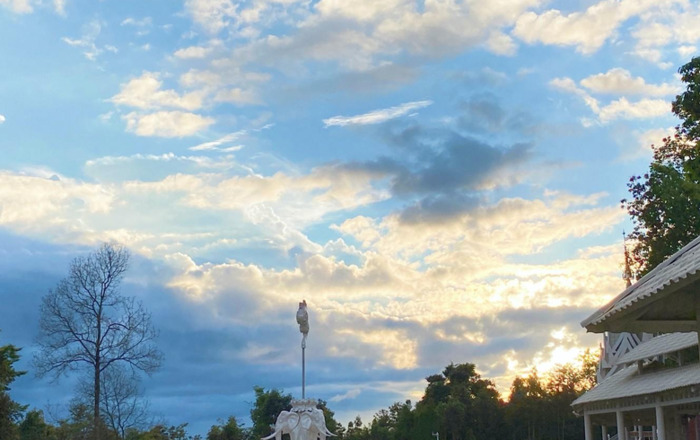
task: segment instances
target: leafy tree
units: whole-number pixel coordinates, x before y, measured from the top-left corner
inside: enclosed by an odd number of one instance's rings
[[[621,203],[633,220],[634,229],[629,235],[633,242],[632,255],[637,267],[636,278],[648,272],[700,234],[700,126],[700,57],[696,57],[679,69],[682,81],[686,84],[686,90],[673,101],[671,111],[683,121],[675,130],[675,135],[664,138],[660,146],[653,146],[653,159],[646,174],[631,177],[628,183],[628,189],[632,199],[623,199]]]
[[[572,413],[570,405],[574,400],[595,384],[595,366],[598,359],[588,350],[579,358],[580,364],[576,365],[568,364],[558,366],[543,379],[534,369],[526,378],[518,377],[513,381],[510,398],[506,408],[506,417],[512,438],[528,440],[575,440],[583,437],[583,421]]]
[[[476,371],[475,365],[470,363],[458,364],[451,363],[443,371],[441,375],[432,375],[426,378],[428,384],[424,397],[416,406],[415,428],[413,432],[429,439],[433,432],[438,432],[441,437],[452,440],[470,440],[476,438],[502,438],[502,407],[499,400],[499,395],[493,382],[482,378]]]
[[[678,95],[672,104],[672,112],[683,121],[680,127],[680,133],[692,140],[696,140],[700,139],[700,57],[694,57],[690,62],[684,65],[678,70],[682,80],[686,85],[686,89],[682,94]]]
[[[256,399],[253,407],[250,412],[251,418],[253,425],[251,432],[251,439],[258,439],[269,435],[271,431],[271,426],[274,426],[277,417],[281,411],[291,409],[291,402],[292,398],[291,394],[282,394],[282,391],[275,389],[267,391],[262,387],[255,385],[254,390]]]
[[[167,426],[159,424],[154,426],[149,430],[144,432],[140,432],[137,430],[132,428],[128,430],[126,440],[201,440],[201,437],[197,435],[193,437],[188,435],[186,431],[187,423],[176,426]]]
[[[154,343],[156,332],[151,325],[150,316],[134,298],[122,296],[119,287],[128,266],[129,252],[119,245],[105,244],[89,256],[73,259],[69,269],[69,275],[44,297],[41,310],[39,343],[41,350],[35,359],[37,374],[41,376],[51,373],[55,379],[70,370],[81,368],[90,374],[93,387],[92,398],[94,433],[95,438],[101,439],[101,388],[104,372],[114,365],[122,364],[127,365],[134,371],[152,372],[159,367],[161,356]]]
[[[205,440],[244,440],[244,432],[240,425],[236,421],[235,417],[232,416],[227,419],[226,423],[222,423],[219,425],[213,425],[210,429]]]
[[[20,440],[56,440],[56,436],[54,428],[45,422],[43,412],[39,410],[31,410],[26,414],[24,419],[19,426],[19,436]]]
[[[14,364],[19,360],[19,351],[21,350],[13,345],[0,346],[0,439],[6,440],[13,440],[18,438],[18,433],[16,423],[20,418],[27,406],[23,406],[12,400],[9,394],[10,384],[18,377],[26,373],[23,371],[18,371],[14,368]]]
[[[348,422],[348,426],[345,435],[344,440],[369,440],[370,436],[368,427],[364,426],[361,418],[358,414],[353,421]]]
[[[343,437],[342,436],[344,432],[344,427],[334,417],[335,413],[328,408],[326,400],[319,399],[317,407],[323,411],[326,427],[329,431],[339,437]]]
[[[540,438],[542,428],[545,424],[546,410],[545,406],[546,402],[546,392],[536,370],[533,370],[526,378],[516,377],[512,384],[510,398],[506,410],[506,418],[514,439],[532,440]]]

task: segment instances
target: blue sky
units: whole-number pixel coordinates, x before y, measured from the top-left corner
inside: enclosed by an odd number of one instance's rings
[[[219,418],[247,419],[254,384],[300,394],[299,336],[294,317],[298,301],[306,298],[310,313],[307,394],[325,399],[343,423],[360,414],[366,417],[398,400],[421,398],[425,378],[451,362],[471,362],[505,392],[514,376],[568,361],[600,339],[581,330],[578,322],[621,290],[622,230],[632,227],[620,206],[629,176],[646,170],[651,150],[676,123],[669,104],[681,88],[676,69],[698,53],[700,9],[695,2],[671,0],[571,1],[252,0],[119,1],[45,0],[0,0],[0,299],[0,342],[23,346],[22,366],[30,370],[41,297],[65,275],[69,261],[106,241],[119,241],[132,251],[132,265],[122,290],[141,299],[153,314],[165,359],[162,369],[142,384],[156,416],[170,424],[190,423],[192,433],[203,433]],[[61,413],[73,389],[71,377],[54,384],[29,374],[19,380],[12,392],[17,401]]]

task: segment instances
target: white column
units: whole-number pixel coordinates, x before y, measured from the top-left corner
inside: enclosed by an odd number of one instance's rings
[[[606,425],[602,425],[601,428],[601,437],[603,440],[607,440],[607,435],[608,435],[607,431],[607,427]]]
[[[593,440],[593,436],[591,418],[589,413],[584,411],[584,428],[585,440]]]
[[[657,403],[655,408],[656,412],[656,416],[657,438],[659,440],[666,440],[666,434],[663,408],[660,403]]]
[[[624,425],[624,420],[622,411],[618,410],[616,412],[616,418],[618,437],[619,440],[627,440],[626,437],[626,431]]]

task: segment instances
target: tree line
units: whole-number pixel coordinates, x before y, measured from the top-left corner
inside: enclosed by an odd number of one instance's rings
[[[540,440],[577,440],[583,437],[583,420],[572,413],[570,403],[594,384],[597,356],[587,351],[578,365],[564,364],[541,377],[535,369],[527,376],[514,378],[508,398],[501,397],[492,380],[482,378],[472,363],[450,364],[439,373],[426,377],[427,383],[423,397],[414,405],[409,399],[379,410],[367,424],[358,416],[344,426],[336,420],[334,414],[325,401],[319,400],[319,406],[324,412],[327,427],[340,440],[476,440],[485,439]],[[212,425],[206,436],[188,434],[187,423],[176,425],[142,421],[122,429],[110,422],[108,411],[102,411],[97,430],[91,405],[77,397],[72,401],[68,416],[53,422],[47,421],[42,410],[28,408],[12,400],[9,394],[12,382],[26,372],[15,370],[14,365],[19,359],[20,349],[12,345],[0,346],[0,438],[4,440],[93,440],[98,432],[102,440],[257,440],[271,433],[278,413],[291,408],[292,395],[279,390],[254,386],[255,400],[250,411],[251,426],[244,426],[233,416]]]

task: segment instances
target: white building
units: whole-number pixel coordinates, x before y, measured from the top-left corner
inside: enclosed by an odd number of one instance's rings
[[[698,332],[700,328],[700,236],[672,256],[581,323],[590,332],[601,333],[662,334],[640,344],[625,353],[620,352],[608,360],[609,373],[599,384],[571,404],[575,411],[584,416],[585,440],[595,440],[594,427],[599,427],[605,440],[609,433],[617,432],[618,440],[648,439],[671,440],[700,440],[700,368],[698,346]]]

